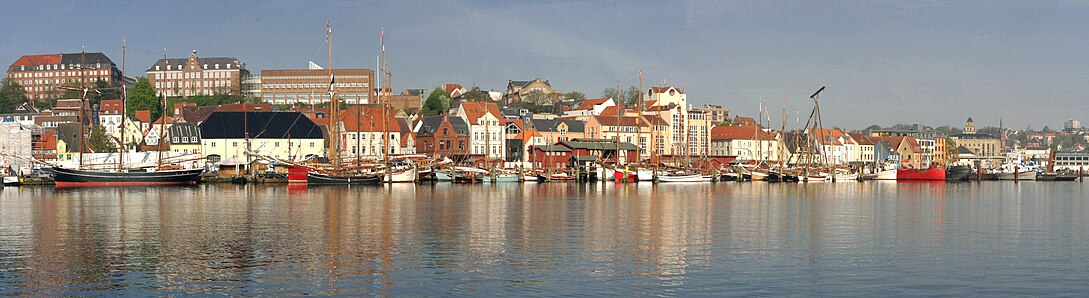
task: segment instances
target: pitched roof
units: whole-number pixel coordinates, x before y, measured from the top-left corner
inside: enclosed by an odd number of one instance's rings
[[[612,98],[598,98],[596,99],[587,99],[581,102],[577,108],[574,109],[579,110],[588,110],[593,108],[594,106],[606,103],[607,101],[611,99]]]
[[[569,132],[585,132],[585,121],[562,119],[531,119],[530,121],[534,130],[545,132],[556,132],[561,123],[566,124]]]
[[[171,144],[200,144],[200,131],[198,126],[190,123],[180,123],[171,126],[168,130],[168,133],[171,138]]]
[[[396,132],[400,132],[400,125],[394,116],[395,112],[391,111],[387,116],[383,117],[383,107],[376,105],[354,105],[341,112],[338,118],[343,124],[344,130],[348,132],[381,132],[385,131]]]
[[[451,93],[456,90],[462,89],[466,89],[464,87],[459,84],[457,84],[447,83],[442,86],[445,92],[450,93]]]
[[[46,65],[51,65],[60,64],[61,60],[61,54],[41,54],[39,55],[25,55],[17,59],[9,67],[29,66]]]
[[[173,124],[174,122],[172,117],[167,116],[163,115],[165,116],[161,116],[158,120],[157,118],[153,124],[163,124],[164,119],[166,119],[167,124]]]
[[[485,102],[462,102],[461,107],[465,112],[467,123],[476,123],[479,118],[487,113],[492,114],[496,119],[501,119],[504,117],[495,103]]]
[[[647,127],[648,125],[639,121],[639,117],[631,116],[626,116],[616,117],[614,113],[613,116],[594,116],[595,120],[602,126],[636,126]]]
[[[214,64],[220,64],[221,66],[220,70],[233,69],[244,69],[245,67],[237,58],[231,57],[211,57],[205,58],[197,57],[197,63],[202,66],[206,64],[210,68],[214,68]],[[168,65],[185,65],[189,62],[187,58],[172,58],[166,60]],[[166,70],[163,63],[164,59],[158,59],[155,63],[148,68],[147,71],[156,71],[154,67],[158,66],[162,68],[158,71]],[[226,67],[231,64],[231,67]],[[177,70],[176,68],[171,70]]]
[[[436,115],[432,116],[424,117],[420,128],[416,135],[420,136],[433,136],[442,124],[444,115]],[[469,136],[469,131],[468,126],[462,118],[456,117],[447,117],[456,134],[460,136]]]
[[[535,145],[530,147],[532,151],[533,150],[540,150],[546,152],[569,152],[573,151],[569,148],[564,146],[556,145]]]
[[[139,111],[135,111],[135,118],[140,122],[145,123],[149,123],[151,120],[150,115],[150,111],[146,110],[137,110]]]
[[[660,87],[651,87],[650,89],[650,93],[665,93],[672,89],[676,90],[676,92],[680,94],[684,94],[683,89],[667,86],[664,86]]]
[[[860,145],[876,145],[876,141],[870,137],[865,135],[866,134],[858,133],[848,133],[848,135],[852,138]]]
[[[255,139],[284,139],[288,138],[299,139],[323,139],[323,131],[307,117],[300,113],[292,111],[286,112],[217,112],[213,113],[199,125],[201,136],[205,139],[238,139],[245,138],[248,132],[249,137]]]
[[[757,126],[716,126],[711,129],[711,140],[733,140],[737,139],[742,140],[756,140],[759,132],[759,138],[763,140],[769,140],[774,139],[778,136],[776,133],[764,131]]]
[[[621,142],[617,143],[615,140],[603,139],[581,138],[577,138],[572,140],[558,143],[559,145],[574,149],[601,150],[617,150],[615,149],[631,151],[638,150],[638,147],[631,143],[625,142]]]

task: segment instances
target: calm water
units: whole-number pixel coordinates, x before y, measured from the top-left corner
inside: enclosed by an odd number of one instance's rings
[[[830,184],[721,183],[714,185],[516,184],[502,185],[396,185],[391,187],[290,189],[286,187],[216,185],[170,188],[55,190],[51,188],[6,188],[0,196],[0,295],[114,295],[226,293],[236,295],[312,294],[317,295],[531,295],[554,296],[583,295],[929,295],[952,296],[1016,295],[1084,295],[1089,289],[1089,183],[984,182],[980,183],[842,183]]]

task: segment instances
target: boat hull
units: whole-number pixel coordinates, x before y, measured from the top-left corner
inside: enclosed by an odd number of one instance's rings
[[[379,185],[381,182],[380,176],[354,176],[331,175],[311,172],[307,174],[307,184],[314,185]]]
[[[685,175],[677,176],[667,175],[663,175],[656,177],[658,178],[657,182],[662,183],[692,182],[705,182],[703,175],[697,175]]]
[[[958,166],[952,166],[946,169],[946,181],[965,181],[969,180],[972,174],[972,171],[970,167],[962,165]]]
[[[15,176],[4,176],[3,179],[3,185],[6,186],[17,186],[21,185],[21,181],[19,177]]]
[[[874,179],[875,180],[897,180],[897,174],[898,170],[885,170],[879,172],[875,174]]]
[[[1076,181],[1079,177],[1075,175],[1067,175],[1048,173],[1038,175],[1036,179],[1039,181]]]
[[[140,186],[163,185],[179,185],[196,184],[199,179],[203,169],[171,170],[152,172],[98,172],[73,169],[53,168],[55,187],[87,187],[110,186]]]
[[[1037,173],[1033,171],[1025,171],[1027,172],[1011,173],[998,173],[998,180],[1036,180],[1037,176]]]
[[[939,180],[943,181],[946,180],[946,172],[944,168],[930,168],[928,169],[901,169],[896,171],[896,180]]]

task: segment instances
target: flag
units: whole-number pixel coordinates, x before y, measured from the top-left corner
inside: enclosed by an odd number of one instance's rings
[[[328,45],[331,41],[332,36],[331,25],[330,21],[327,20],[327,25],[326,44]]]
[[[335,78],[330,72],[329,90],[329,93],[332,94],[334,90]]]
[[[380,27],[380,45],[383,44],[384,32],[384,27]]]

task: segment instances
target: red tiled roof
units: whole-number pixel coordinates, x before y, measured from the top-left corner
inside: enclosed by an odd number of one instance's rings
[[[26,55],[21,57],[11,64],[12,67],[25,66],[52,65],[60,64],[62,56],[59,54],[43,54],[41,55]]]
[[[598,105],[603,104],[609,100],[611,98],[598,98],[596,99],[588,99],[581,102],[578,108],[575,109],[580,110],[587,110],[591,109],[595,106]]]
[[[618,118],[614,112],[611,116],[598,116],[594,117],[601,126],[618,126],[617,123],[619,123],[619,126],[636,126],[637,124],[640,126],[648,126],[644,123],[641,123],[638,121],[639,117],[629,116],[622,116]]]
[[[460,84],[443,84],[443,88],[447,93],[451,93],[455,90],[464,89]]]
[[[848,133],[849,136],[855,140],[858,144],[863,145],[876,145],[876,141],[872,138],[863,134],[859,133]]]
[[[136,119],[143,123],[149,123],[150,121],[150,111],[146,110],[139,110],[135,112],[135,115]]]
[[[343,123],[345,132],[381,132],[385,131],[396,132],[401,131],[401,126],[394,116],[395,112],[391,110],[389,116],[383,117],[382,113],[383,109],[378,106],[368,106],[354,105],[343,111],[338,118]]]
[[[761,130],[758,126],[714,126],[711,131],[711,140],[732,140],[736,139],[751,140],[756,140],[759,132],[759,139],[766,140],[775,139],[777,135],[776,133],[769,132]]]
[[[107,115],[117,115],[121,113],[122,104],[123,104],[122,100],[102,100],[99,107],[100,114]]]
[[[464,108],[467,119],[465,120],[471,125],[478,122],[476,121],[487,113],[491,114],[498,119],[504,119],[497,105],[494,103],[479,101],[477,102],[463,102],[461,106],[463,110]]]

